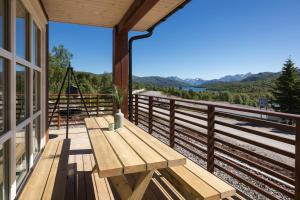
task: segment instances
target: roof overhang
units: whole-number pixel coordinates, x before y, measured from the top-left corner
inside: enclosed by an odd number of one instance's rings
[[[142,0],[42,0],[43,5],[50,21],[77,24],[112,28],[118,25],[131,7],[135,3]],[[145,31],[161,21],[163,19],[179,7],[184,4],[188,0],[158,0],[153,7],[147,11],[131,29],[135,31]]]

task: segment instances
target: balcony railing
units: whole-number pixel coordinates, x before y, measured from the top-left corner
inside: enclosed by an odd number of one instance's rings
[[[112,96],[108,94],[82,94],[87,107],[87,109],[91,117],[106,115],[108,114],[112,114],[112,107],[113,103],[112,100]],[[88,116],[85,109],[84,105],[79,95],[70,95],[70,115],[69,122],[70,126],[80,125],[84,125],[84,118]],[[57,108],[54,114],[50,127],[57,127],[59,130],[61,126],[66,126],[67,99],[67,95],[62,95],[58,103]],[[57,94],[49,94],[49,119],[50,119],[55,103],[57,99]]]
[[[133,101],[133,122],[162,141],[229,183],[234,186],[241,195],[253,199],[295,199],[299,192],[300,172],[300,116],[296,115],[281,113],[219,103],[150,96],[135,94]],[[83,94],[84,98],[91,116],[99,116],[112,113],[112,96],[105,94]],[[84,125],[83,119],[87,116],[81,98],[71,95],[70,108],[80,109],[81,112],[71,116],[70,121],[71,125]],[[66,108],[66,97],[62,97],[51,125],[59,128],[65,125],[66,119],[63,112]],[[49,112],[51,114],[57,95],[50,95]]]
[[[193,101],[180,99],[138,95],[134,95],[133,118],[135,123],[153,135],[190,158],[197,162],[208,170],[231,184],[245,197],[249,197],[257,199],[265,199],[265,197],[272,199],[295,199],[296,186],[298,193],[300,180],[299,173],[299,165],[300,157],[299,153],[300,141],[300,116],[282,113],[266,111],[256,109],[203,101]],[[296,159],[295,150],[298,154]],[[298,137],[296,142],[296,133]]]

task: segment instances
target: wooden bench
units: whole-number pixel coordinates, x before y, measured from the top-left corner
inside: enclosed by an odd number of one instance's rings
[[[186,199],[206,199],[209,197],[212,199],[231,199],[236,193],[235,189],[231,186],[220,179],[206,170],[190,160],[187,160],[186,166],[175,167],[171,167],[165,170],[159,170],[174,186]]]
[[[70,140],[50,140],[47,144],[40,158],[33,171],[20,194],[18,199],[22,200],[26,200],[28,199],[33,200],[48,199],[63,200],[65,192],[65,186],[67,178],[68,170],[68,153],[70,145]]]

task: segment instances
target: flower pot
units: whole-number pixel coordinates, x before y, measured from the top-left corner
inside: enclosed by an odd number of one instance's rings
[[[115,129],[122,128],[123,126],[124,116],[122,112],[121,113],[121,109],[118,109],[117,113],[115,115]]]

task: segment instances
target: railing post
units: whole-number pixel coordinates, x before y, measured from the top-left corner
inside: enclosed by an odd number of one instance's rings
[[[296,122],[296,135],[295,152],[295,199],[300,199],[300,119],[297,119]]]
[[[148,123],[148,127],[149,131],[148,129],[149,134],[152,134],[153,126],[153,97],[151,96],[149,97],[148,110],[148,121],[149,119]]]
[[[99,95],[97,93],[96,97],[97,97],[96,101],[96,105],[97,109],[96,107],[97,115],[98,117],[99,115]]]
[[[135,125],[138,125],[138,96],[139,95],[135,94],[135,119],[134,117],[135,121]]]
[[[210,105],[208,106],[207,121],[207,170],[212,173],[214,172],[214,154],[215,136],[214,130],[215,120],[215,107]]]
[[[174,148],[175,138],[175,101],[174,99],[170,99],[170,122],[169,126],[170,138],[170,147]]]
[[[57,122],[58,124],[57,123],[58,129],[59,131],[60,129],[61,120],[60,113],[60,103],[59,105],[60,101],[58,104],[58,110],[57,114],[58,112],[57,117]]]

